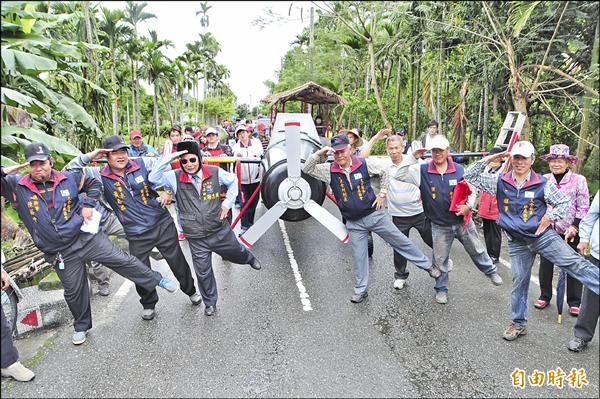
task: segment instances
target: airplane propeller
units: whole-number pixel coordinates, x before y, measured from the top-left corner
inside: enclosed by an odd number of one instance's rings
[[[277,189],[279,201],[275,204],[243,234],[239,237],[242,243],[248,247],[252,246],[288,209],[303,209],[319,222],[344,243],[348,242],[349,236],[345,226],[340,220],[331,214],[311,198],[311,188],[309,184],[301,175],[301,151],[300,122],[289,121],[285,123],[285,132],[287,163],[287,177],[279,185]]]

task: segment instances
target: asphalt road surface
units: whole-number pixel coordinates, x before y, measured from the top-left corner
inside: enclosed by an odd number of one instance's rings
[[[143,321],[136,291],[122,278],[113,274],[111,297],[93,296],[94,328],[89,332],[86,344],[72,346],[70,325],[56,330],[33,369],[37,376],[31,383],[18,383],[2,378],[2,397],[432,397],[599,397],[598,335],[587,350],[576,355],[565,348],[575,319],[566,314],[562,325],[557,324],[555,304],[541,312],[530,306],[528,334],[511,343],[501,337],[510,320],[510,269],[503,264],[498,267],[505,284],[497,288],[477,270],[456,240],[451,253],[455,266],[450,275],[449,304],[442,305],[435,303],[432,278],[411,264],[408,284],[401,292],[393,289],[392,249],[377,236],[370,266],[369,297],[361,304],[350,303],[353,283],[350,248],[337,241],[325,228],[312,219],[300,222],[277,222],[252,248],[263,264],[261,272],[213,257],[219,292],[218,311],[212,318],[203,315],[203,305],[193,307],[185,294],[161,291],[155,320]],[[559,367],[564,373],[563,388],[548,383],[548,372],[555,373]],[[523,388],[513,386],[512,372],[522,370],[526,379]],[[528,380],[536,370],[547,375],[539,387]],[[431,252],[413,230],[411,237],[429,256]],[[539,286],[531,283],[529,304],[539,293]],[[154,264],[163,273],[171,274],[163,260]],[[584,370],[587,385],[566,376],[582,377]],[[338,216],[338,210],[326,199],[326,207]],[[17,342],[20,347],[26,344],[27,338]],[[259,206],[257,218],[265,211]],[[509,261],[504,248],[502,258]],[[188,245],[183,246],[189,259]]]

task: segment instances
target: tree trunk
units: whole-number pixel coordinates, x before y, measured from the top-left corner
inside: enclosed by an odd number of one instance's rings
[[[509,81],[509,86],[513,101],[514,111],[526,113],[524,114],[527,115],[527,94],[518,70],[516,63],[516,55],[509,38],[505,44],[505,48],[511,74]],[[520,140],[528,140],[530,129],[529,120],[527,117],[523,130],[520,134]]]
[[[417,130],[418,108],[418,102],[420,86],[420,80],[421,66],[420,57],[418,58],[416,69],[416,75],[414,83],[414,89],[412,107],[412,129],[414,133],[413,139],[417,139]]]
[[[399,118],[400,98],[400,93],[401,81],[400,83],[401,76],[401,72],[402,64],[400,59],[398,59],[397,73],[396,76],[396,85],[395,106],[395,118],[397,119]]]
[[[381,116],[386,127],[391,129],[393,127],[389,121],[383,105],[379,90],[378,84],[376,79],[375,66],[375,58],[373,44],[373,39],[372,37],[367,41],[370,58],[370,65],[372,85],[375,97],[379,110]]]
[[[472,138],[470,149],[476,151],[476,152],[480,151],[480,145],[482,133],[482,124],[483,102],[484,90],[483,87],[480,91],[480,99],[478,113],[478,118],[476,132],[474,141]]]
[[[576,173],[581,173],[586,162],[591,152],[592,146],[584,140],[593,141],[593,132],[591,130],[594,107],[597,111],[597,105],[594,105],[594,101],[597,101],[597,98],[593,98],[590,94],[586,93],[583,102],[582,122],[579,133],[579,139],[576,154],[578,161],[576,168]],[[592,77],[597,77],[598,73],[598,66],[599,58],[598,54],[599,50],[599,36],[600,22],[597,21],[595,32],[590,69],[593,72]],[[586,83],[590,86],[594,86],[594,80],[589,78]],[[597,129],[596,131],[596,144],[598,141]],[[598,126],[598,121],[596,121],[596,129]],[[597,171],[597,168],[592,170]]]
[[[484,101],[483,106],[483,117],[482,136],[481,149],[484,150],[487,148],[487,143],[489,115],[489,108],[488,104],[489,94],[489,82],[486,81],[484,85],[484,92],[483,97]]]
[[[94,44],[93,41],[92,30],[91,25],[89,5],[89,1],[83,1],[84,9],[84,13],[86,32],[86,38],[88,44]],[[94,51],[91,49],[87,50],[89,60],[92,66],[92,70],[91,81],[97,82],[97,72],[98,66],[94,55]]]
[[[156,82],[154,82],[154,94],[153,98],[154,112],[156,128],[156,130],[155,134],[157,138],[160,137],[160,129],[158,111],[158,103],[157,98],[158,94],[158,90],[156,86]]]
[[[439,132],[440,134],[444,134],[443,129],[443,125],[441,122],[441,89],[442,73],[442,69],[440,64],[438,71],[438,75],[436,91],[436,113],[435,118],[438,122],[439,126]]]
[[[113,131],[113,135],[118,135],[118,120],[117,105],[116,82],[116,73],[115,75],[116,65],[114,55],[114,49],[112,45],[112,39],[111,42],[111,56],[113,64],[111,68],[111,93],[112,111]]]

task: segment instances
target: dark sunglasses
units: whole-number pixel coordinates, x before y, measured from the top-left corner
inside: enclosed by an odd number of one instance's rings
[[[193,158],[183,159],[180,160],[180,162],[182,165],[186,165],[188,162],[192,163],[196,163],[198,159],[194,157]]]

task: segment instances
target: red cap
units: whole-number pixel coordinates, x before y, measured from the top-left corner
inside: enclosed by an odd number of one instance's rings
[[[132,130],[130,133],[129,137],[130,139],[131,140],[136,137],[138,137],[142,138],[142,135],[140,131],[136,130]]]
[[[266,128],[264,124],[263,123],[259,123],[257,127],[258,131],[264,131]]]

